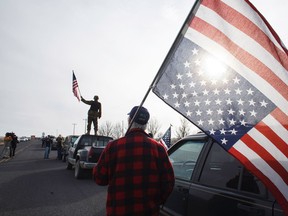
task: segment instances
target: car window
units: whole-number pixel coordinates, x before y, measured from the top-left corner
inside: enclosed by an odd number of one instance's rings
[[[100,139],[96,140],[97,139],[93,140],[92,146],[95,147],[106,146],[110,140],[111,139]]]
[[[248,169],[243,168],[242,179],[240,189],[242,191],[248,192],[256,194],[258,194],[264,197],[268,196],[268,192],[266,188],[262,182],[247,170]]]
[[[223,188],[227,187],[236,189],[238,188],[239,176],[241,172],[242,167],[240,163],[232,156],[229,154],[216,143],[213,143],[212,147],[209,153],[203,169],[203,171],[200,178],[200,182],[207,185],[210,185],[218,187]]]
[[[81,141],[81,145],[87,146],[91,146],[93,142],[94,138],[91,136],[83,136]]]
[[[71,137],[71,142],[72,144],[76,141],[78,137]]]
[[[267,191],[262,183],[253,175],[244,168],[240,162],[227,152],[217,143],[213,143],[207,158],[204,165],[200,178],[200,183],[211,186],[222,188],[233,189],[248,192],[265,196]]]
[[[81,138],[81,136],[79,136],[76,140],[73,145],[75,148],[77,146]]]
[[[191,141],[185,141],[175,150],[169,155],[169,157],[173,166],[175,177],[178,178],[186,180],[190,180],[194,170],[194,167],[197,161],[204,144],[204,142],[198,141],[193,141],[189,140]]]

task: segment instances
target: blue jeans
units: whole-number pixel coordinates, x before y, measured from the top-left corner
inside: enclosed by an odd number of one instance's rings
[[[50,147],[45,147],[44,159],[49,159],[50,149]]]
[[[58,160],[62,160],[62,148],[57,148],[57,158]]]

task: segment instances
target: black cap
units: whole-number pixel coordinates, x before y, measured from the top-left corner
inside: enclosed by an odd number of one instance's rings
[[[147,109],[143,107],[140,107],[140,108],[137,113],[136,117],[134,118],[134,122],[138,123],[139,124],[143,125],[147,124],[148,121],[150,117],[150,115]],[[128,115],[129,115],[130,119],[132,119],[136,112],[139,107],[140,106],[134,106]]]

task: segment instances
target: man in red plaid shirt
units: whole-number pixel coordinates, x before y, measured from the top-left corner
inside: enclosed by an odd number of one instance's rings
[[[129,125],[133,118],[131,128],[124,137],[120,138],[109,143],[103,152],[97,164],[93,170],[93,176],[97,185],[108,185],[108,192],[106,206],[106,212],[107,216],[154,216],[159,215],[159,211],[160,205],[164,203],[172,191],[174,184],[174,172],[166,151],[164,147],[148,135],[145,131],[150,115],[146,108],[135,106],[129,114]]]

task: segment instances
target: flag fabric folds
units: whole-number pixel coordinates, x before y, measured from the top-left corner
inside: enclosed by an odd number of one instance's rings
[[[74,71],[73,71],[72,86],[72,91],[74,95],[78,100],[79,102],[80,100],[80,96],[78,83],[76,77],[74,73]]]
[[[230,1],[226,0],[203,0],[196,3],[188,18],[161,67],[153,87],[153,92],[166,103],[193,123],[240,161],[267,186],[282,207],[284,211],[288,216],[288,115],[288,52],[272,28],[265,19],[249,1],[245,0]]]
[[[171,144],[171,126],[170,126],[160,140],[160,143],[166,147],[166,149],[170,148]]]

